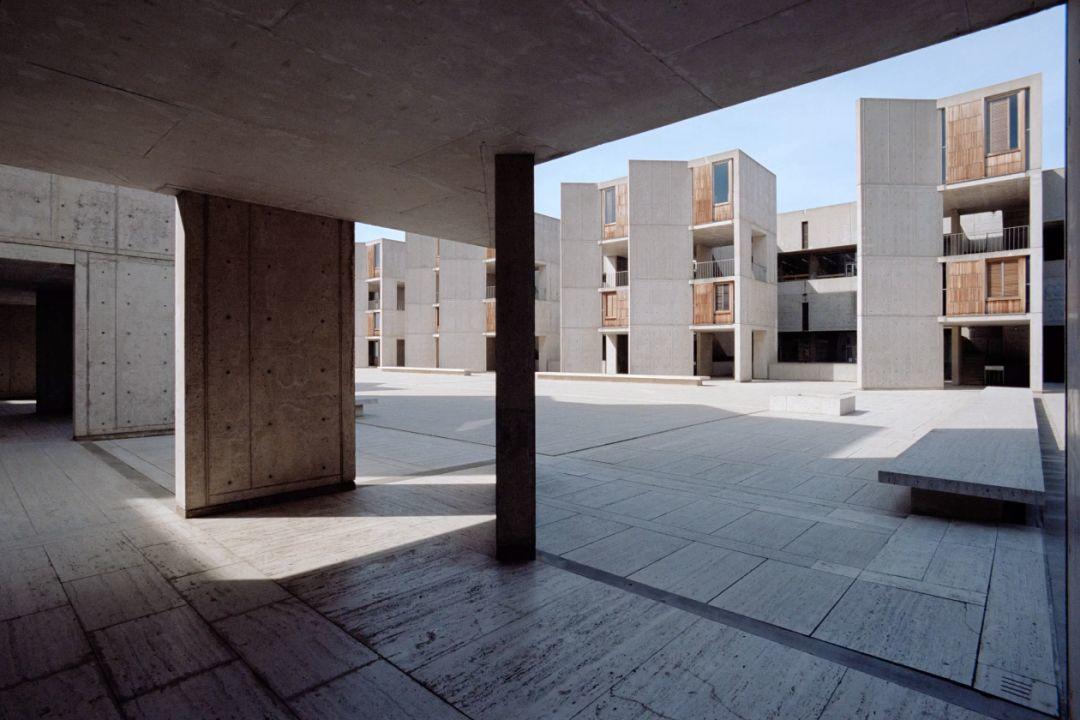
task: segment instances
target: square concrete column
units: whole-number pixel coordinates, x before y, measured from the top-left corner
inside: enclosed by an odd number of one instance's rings
[[[355,440],[353,360],[353,230],[350,222],[187,192],[178,197],[182,228],[177,237],[176,328],[176,491],[178,508],[188,517],[293,497],[355,487]]]
[[[498,559],[505,562],[535,559],[535,381],[534,354],[535,316],[534,293],[534,246],[535,242],[533,180],[534,157],[530,154],[504,154],[495,156],[496,328],[495,345],[496,377],[496,539]]]

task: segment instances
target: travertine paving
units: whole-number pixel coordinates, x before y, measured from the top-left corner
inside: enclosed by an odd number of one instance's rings
[[[947,690],[929,695],[882,679],[874,672],[740,630],[698,613],[544,562],[507,567],[491,560],[493,487],[490,440],[491,378],[387,377],[369,370],[358,379],[381,403],[358,427],[359,489],[228,516],[183,521],[172,512],[170,494],[139,463],[168,468],[168,437],[106,447],[12,433],[0,445],[0,658],[0,717],[106,717],[215,716],[265,717],[680,718],[973,718],[996,714],[993,701]],[[541,386],[541,434],[550,452],[540,456],[538,527],[540,547],[577,565],[790,631],[918,669],[963,685],[1000,683],[1003,673],[1053,684],[1052,626],[1031,608],[1031,587],[1039,584],[1043,541],[1037,528],[981,526],[906,516],[903,497],[867,479],[874,466],[933,425],[935,412],[910,412],[911,398],[891,393],[859,400],[866,413],[831,423],[772,417],[759,408],[767,385],[652,389],[604,402],[604,391],[560,382],[558,391]],[[917,632],[940,633],[943,642],[924,651],[902,640]],[[457,393],[475,404],[476,412],[449,413]],[[649,399],[673,409],[653,415],[634,411]],[[964,393],[939,393],[933,402],[955,407]],[[950,627],[911,627],[905,619]],[[393,427],[400,398],[403,429]],[[1019,622],[1029,625],[1016,648]],[[681,423],[674,408],[692,409]],[[443,398],[424,411],[426,396]]]

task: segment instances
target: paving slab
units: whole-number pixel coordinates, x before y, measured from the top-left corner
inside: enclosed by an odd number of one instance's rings
[[[730,523],[748,514],[752,509],[720,500],[707,499],[697,501],[654,518],[654,522],[704,534],[710,534]]]
[[[270,579],[248,563],[240,562],[184,576],[174,581],[175,587],[195,610],[207,621],[214,621],[246,612],[255,608],[290,598],[289,593],[276,582]]]
[[[106,684],[94,664],[88,663],[71,669],[58,672],[32,682],[25,682],[12,688],[0,692],[0,717],[12,720],[24,718],[49,718],[55,720],[84,720],[90,718],[97,720],[117,720],[121,717],[110,698]]]
[[[640,528],[633,527],[565,553],[563,557],[613,574],[625,577],[689,544],[688,540]]]
[[[654,519],[670,511],[687,506],[696,501],[695,497],[685,493],[673,493],[655,490],[650,490],[644,493],[637,494],[617,502],[605,506],[605,510],[610,512],[646,520]]]
[[[287,697],[297,694],[377,659],[373,652],[332,623],[297,600],[287,600],[220,621],[215,626],[248,663],[281,695]]]
[[[849,669],[818,720],[850,720],[856,718],[875,718],[895,720],[989,720],[986,716],[880,679]]]
[[[828,572],[796,566],[773,560],[767,560],[714,599],[710,604],[743,615],[804,634],[811,634],[852,583],[852,578]]]
[[[86,630],[93,630],[183,605],[184,601],[155,569],[148,565],[142,565],[67,582],[64,586],[74,608]]]
[[[860,580],[854,583],[813,633],[813,637],[889,660],[967,685],[973,681],[983,607]]]
[[[465,720],[465,716],[405,674],[386,662],[380,661],[355,671],[300,696],[290,703],[293,709],[302,720],[351,720],[364,717],[386,720]]]
[[[959,544],[943,541],[939,545],[923,579],[927,582],[963,589],[985,594],[990,578],[994,552],[993,548]]]
[[[560,555],[628,528],[627,524],[581,515],[547,524],[537,529],[537,549]]]
[[[122,623],[91,633],[93,640],[121,698],[127,699],[165,685],[183,677],[200,672],[233,659],[233,653],[219,641],[209,628],[190,608],[182,607]]]
[[[879,532],[836,525],[822,522],[814,525],[783,548],[786,552],[791,552],[827,562],[858,568],[864,568],[888,542],[888,535]]]
[[[814,525],[812,521],[768,512],[754,511],[724,526],[711,534],[720,538],[725,538],[763,547],[778,549],[783,547]]]
[[[229,720],[284,720],[292,717],[287,708],[268,691],[241,662],[233,662],[212,669],[163,688],[142,695],[124,705],[125,713],[136,720],[153,720],[176,717],[199,718],[222,717],[222,709],[227,707]]]
[[[658,718],[693,720],[704,718],[780,718],[796,720],[817,720],[844,673],[844,669],[838,665],[715,623],[699,621],[593,703],[582,715],[603,720]]]
[[[629,576],[631,580],[685,597],[703,602],[710,601],[763,562],[765,558],[694,542],[658,560]]]
[[[24,681],[42,677],[63,669],[82,664],[90,659],[91,651],[74,613],[68,605],[20,617],[0,623],[0,688],[12,686]]]

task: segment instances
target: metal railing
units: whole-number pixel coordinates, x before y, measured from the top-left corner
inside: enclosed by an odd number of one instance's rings
[[[496,286],[492,285],[490,286],[486,286],[485,299],[495,299],[496,295]]]
[[[692,261],[692,278],[696,280],[734,276],[734,258],[718,260],[708,261]]]
[[[943,235],[943,255],[948,256],[994,252],[1025,249],[1029,248],[1028,226],[1016,226],[1005,228],[999,232],[970,235],[962,232]]]
[[[755,279],[761,281],[767,281],[767,271],[766,266],[755,261],[751,261],[752,274]]]
[[[618,287],[624,287],[628,285],[628,271],[617,271],[613,273],[603,273],[602,278],[602,286],[611,288]]]
[[[380,302],[379,298],[374,300],[369,300],[367,304],[367,310],[379,310]]]

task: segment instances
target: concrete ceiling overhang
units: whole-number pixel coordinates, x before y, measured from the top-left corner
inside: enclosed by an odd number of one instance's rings
[[[1057,4],[1056,0],[914,0],[902,3],[877,0],[510,0],[381,2],[358,0],[112,0],[9,0],[0,5],[0,163],[166,192],[189,189],[469,242],[491,244],[494,153],[532,151],[540,162],[962,35]]]

